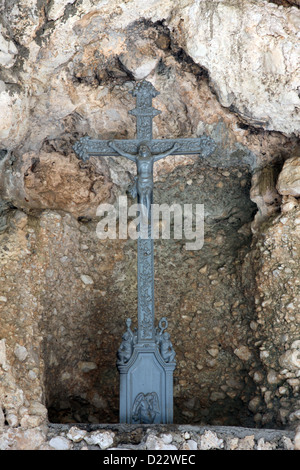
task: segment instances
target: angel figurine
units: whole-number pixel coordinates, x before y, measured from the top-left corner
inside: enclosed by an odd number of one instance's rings
[[[140,424],[152,424],[155,419],[157,414],[160,413],[158,396],[157,396],[156,392],[153,392],[145,394],[141,392],[136,397],[133,405],[132,414],[133,421]]]

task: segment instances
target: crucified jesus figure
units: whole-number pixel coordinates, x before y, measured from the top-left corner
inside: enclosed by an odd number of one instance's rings
[[[159,154],[152,154],[147,144],[143,142],[139,145],[138,152],[137,154],[131,154],[124,151],[113,142],[109,142],[109,146],[113,148],[116,152],[130,160],[135,162],[137,166],[136,189],[136,194],[132,193],[133,197],[138,196],[138,203],[142,204],[142,209],[145,208],[148,216],[148,222],[150,219],[150,215],[153,190],[153,166],[155,162],[169,155],[178,148],[178,144],[176,143],[168,150]]]

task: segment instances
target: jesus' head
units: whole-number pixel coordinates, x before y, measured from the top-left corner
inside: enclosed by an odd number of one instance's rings
[[[146,143],[141,143],[139,147],[139,156],[146,158],[151,156],[151,153],[149,148]]]

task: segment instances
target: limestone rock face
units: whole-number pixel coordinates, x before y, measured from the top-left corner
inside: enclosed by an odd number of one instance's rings
[[[148,41],[143,40],[145,41],[133,42],[127,46],[127,51],[120,55],[120,60],[126,69],[130,71],[136,80],[141,80],[147,77],[157,66],[161,58],[162,54],[159,48],[155,47],[149,47]]]
[[[31,163],[24,173],[24,189],[27,205],[32,208],[36,206],[39,208],[64,210],[79,216],[83,213],[87,216],[90,214],[94,216],[95,208],[103,201],[109,201],[110,199],[112,184],[107,177],[88,168],[78,171],[78,163],[75,159],[63,158],[60,154],[53,152],[49,153],[41,152],[36,160],[34,154],[24,155],[24,160]]]
[[[297,34],[299,30],[300,14],[296,6],[284,7],[261,0],[198,2],[192,0],[169,2],[152,1],[110,2],[86,0],[81,5],[71,0],[67,2],[52,2],[44,8],[38,0],[26,0],[15,2],[7,1],[2,10],[4,24],[0,33],[0,63],[3,68],[0,84],[1,99],[0,136],[3,147],[11,149],[21,145],[30,151],[38,148],[45,139],[57,137],[64,132],[63,119],[75,112],[86,132],[102,133],[109,123],[118,126],[117,121],[122,118],[122,111],[116,119],[111,102],[106,112],[106,104],[110,96],[110,89],[105,84],[106,78],[124,80],[128,72],[137,80],[151,75],[163,59],[168,43],[179,46],[198,65],[206,69],[212,86],[222,106],[235,111],[246,123],[266,129],[278,131],[290,135],[299,133],[299,123],[297,111],[299,97],[297,92],[299,55]],[[151,41],[140,34],[142,24],[155,25]],[[157,33],[157,25],[163,23],[168,39]],[[103,120],[109,122],[103,127]],[[91,86],[99,89],[91,91]]]
[[[260,169],[253,174],[250,194],[251,200],[257,204],[258,210],[252,225],[253,230],[255,231],[259,228],[261,224],[271,216],[275,214],[280,210],[281,202],[281,197],[276,188],[276,183],[278,176],[278,169],[273,165],[269,165],[261,169]]]
[[[263,236],[259,237],[249,256],[253,261],[257,286],[257,293],[255,294],[256,312],[250,324],[253,334],[253,341],[259,343],[259,361],[265,366],[261,369],[258,364],[250,373],[261,391],[260,400],[256,401],[255,410],[257,414],[257,418],[262,424],[267,420],[275,422],[281,422],[286,426],[291,425],[296,427],[298,422],[295,414],[299,405],[296,392],[299,388],[299,327],[300,323],[299,308],[299,280],[300,220],[299,204],[285,213],[274,216],[264,225]],[[259,371],[269,371],[266,378],[267,382],[260,376]],[[278,406],[270,406],[271,402],[278,399]],[[261,414],[264,405],[268,409]],[[246,263],[248,267],[248,258]]]
[[[233,107],[246,121],[270,130],[276,130],[288,133],[299,133],[299,118],[295,109],[300,105],[295,82],[299,76],[299,51],[297,34],[300,22],[300,14],[297,8],[285,8],[263,1],[246,1],[230,0],[229,2],[217,1],[187,2],[183,5],[179,3],[170,23],[174,34],[194,61],[207,69],[221,104],[226,107]]]
[[[0,62],[2,69],[0,80],[0,170],[0,190],[3,197],[17,207],[65,209],[83,216],[89,216],[103,198],[110,198],[127,188],[133,172],[132,164],[117,159],[116,163],[94,160],[94,166],[88,170],[77,164],[72,146],[83,134],[106,139],[135,137],[135,119],[127,113],[135,104],[129,93],[136,80],[149,79],[160,92],[154,105],[163,112],[154,119],[154,135],[162,137],[191,136],[209,134],[219,146],[213,158],[218,165],[249,164],[251,168],[261,167],[273,159],[275,153],[285,158],[296,153],[296,136],[299,132],[297,83],[299,11],[295,6],[282,7],[262,0],[201,2],[191,0],[170,2],[151,1],[111,2],[85,0],[82,4],[71,0],[63,3],[54,1],[43,4],[37,0],[7,1],[1,11],[3,18],[0,40]],[[96,183],[78,191],[75,181],[87,181],[86,172],[98,174]],[[28,161],[39,161],[34,179]],[[275,130],[285,134],[253,132],[253,126],[258,129]],[[49,170],[44,158],[56,160]],[[68,183],[63,176],[65,170],[72,174]],[[183,163],[180,158],[173,161],[173,166]],[[52,177],[64,167],[60,176]],[[166,164],[159,162],[157,169]]]
[[[285,161],[283,168],[279,176],[277,184],[277,188],[279,193],[285,196],[289,196],[300,197],[300,157],[294,157]]]
[[[203,250],[189,253],[183,240],[159,240],[156,245],[156,305],[158,317],[167,315],[178,361],[173,383],[177,422],[227,425],[296,427],[299,386],[299,265],[299,104],[299,1],[231,0],[165,0],[113,0],[6,0],[0,7],[1,18],[0,41],[0,273],[0,429],[5,430],[0,448],[30,445],[39,447],[46,437],[40,429],[48,417],[63,423],[90,423],[117,421],[119,384],[114,360],[127,316],[136,319],[136,243],[131,240],[98,240],[96,208],[103,202],[117,204],[118,196],[125,194],[135,175],[135,165],[119,157],[92,158],[84,164],[73,152],[73,144],[83,136],[105,139],[127,139],[136,137],[135,118],[127,112],[136,106],[131,91],[138,80],[148,79],[160,93],[152,104],[162,112],[153,121],[154,138],[210,136],[216,142],[216,150],[209,159],[176,156],[157,162],[154,171],[156,203],[205,204],[205,236]],[[206,434],[203,447],[223,446],[223,440]],[[65,434],[51,448],[71,447]],[[242,445],[254,447],[254,439]],[[192,438],[185,444],[195,446]]]

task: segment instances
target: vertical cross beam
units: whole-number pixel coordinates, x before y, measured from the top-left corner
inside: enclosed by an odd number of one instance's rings
[[[151,213],[150,211],[148,223],[148,239],[138,238],[137,246],[138,256],[137,266],[138,272],[138,343],[144,342],[155,343],[155,331],[154,322],[155,318],[154,305],[154,251],[153,240],[151,237]],[[136,99],[136,108],[128,112],[135,116],[137,121],[137,141],[149,143],[152,141],[152,126],[153,118],[161,112],[152,106],[152,99],[156,97],[159,93],[150,82],[139,82],[131,93]],[[138,203],[141,203],[140,199],[138,193]],[[151,203],[153,202],[151,197]]]
[[[154,301],[154,251],[153,240],[150,236],[148,239],[143,239],[139,237],[137,242],[138,258],[137,264],[138,278],[138,343],[155,343],[155,329],[154,322],[155,318]]]
[[[152,126],[153,118],[162,112],[152,107],[152,99],[160,93],[148,82],[140,82],[131,93],[136,99],[136,108],[128,112],[135,116],[137,120],[137,140],[145,142],[150,142],[152,139]]]

